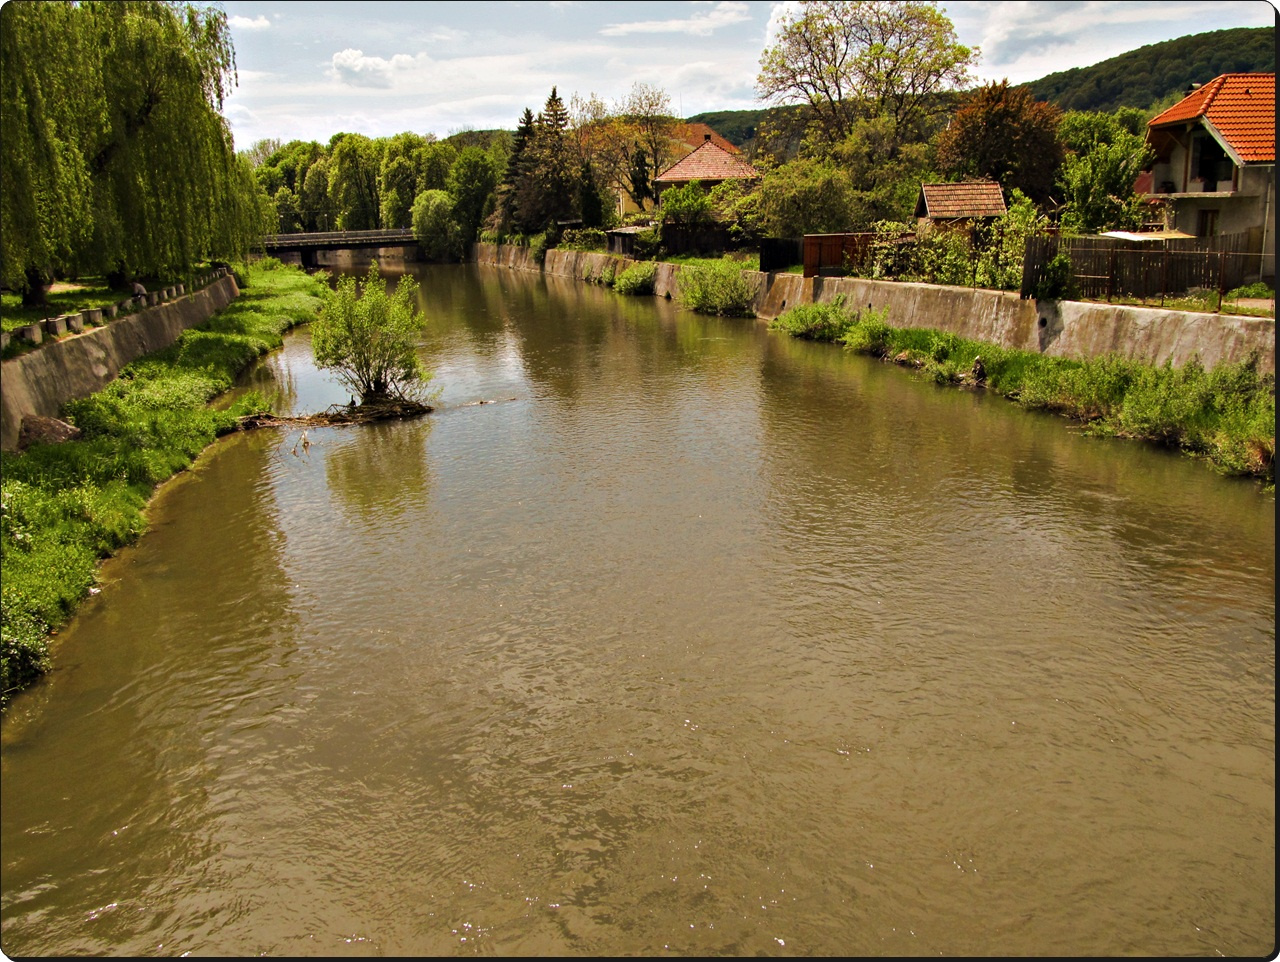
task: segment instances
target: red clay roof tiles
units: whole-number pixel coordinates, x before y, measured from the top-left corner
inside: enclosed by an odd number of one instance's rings
[[[1152,129],[1205,118],[1245,163],[1274,163],[1276,131],[1275,73],[1222,74],[1194,91],[1181,101],[1151,120],[1147,126]]]
[[[704,181],[721,181],[733,179],[753,179],[759,176],[758,172],[750,165],[740,160],[714,143],[708,140],[655,178],[655,182],[670,183],[683,183],[695,180]]]
[[[987,181],[971,181],[973,182],[921,184],[921,196],[917,203],[916,217],[926,216],[932,219],[946,219],[988,217],[997,217],[1006,213],[1006,207],[999,183]]]

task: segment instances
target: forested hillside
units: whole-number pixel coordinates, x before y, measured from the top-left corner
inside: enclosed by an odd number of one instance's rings
[[[1037,100],[1046,100],[1065,110],[1113,111],[1121,107],[1150,108],[1153,104],[1177,101],[1193,83],[1204,83],[1225,72],[1275,72],[1275,27],[1226,29],[1188,36],[1142,47],[1091,66],[1054,73],[1025,85]]]

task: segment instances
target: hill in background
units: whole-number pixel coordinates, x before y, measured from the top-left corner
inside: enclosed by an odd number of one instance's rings
[[[1181,98],[1192,84],[1203,84],[1224,73],[1275,72],[1275,27],[1228,29],[1197,34],[1138,48],[1089,67],[1076,68],[1051,74],[1039,80],[1024,84],[1038,100],[1046,100],[1066,110],[1113,111],[1124,106],[1145,109]]]
[[[1124,106],[1146,110],[1156,105],[1168,106],[1185,95],[1192,84],[1202,84],[1225,72],[1275,72],[1275,27],[1261,27],[1210,31],[1145,46],[1090,66],[1058,72],[1020,86],[1029,88],[1037,100],[1046,100],[1065,110],[1113,111]],[[685,119],[689,122],[706,123],[735,145],[743,147],[754,140],[759,124],[770,111],[796,108],[763,108],[752,110],[707,111]]]

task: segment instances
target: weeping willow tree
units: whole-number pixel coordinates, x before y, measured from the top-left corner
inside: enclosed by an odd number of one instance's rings
[[[269,201],[257,186],[248,162],[236,156],[231,133],[221,112],[225,97],[236,80],[235,59],[225,13],[218,9],[156,0],[10,3],[0,9],[0,114],[4,117],[0,156],[0,282],[37,300],[52,277],[75,272],[120,274],[183,274],[201,258],[240,258],[263,232]]]

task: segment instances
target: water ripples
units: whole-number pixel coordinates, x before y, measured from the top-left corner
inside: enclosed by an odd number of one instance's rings
[[[109,585],[67,631],[54,683],[41,720],[5,734],[4,947],[17,951],[252,954],[972,954],[1250,951],[1274,921],[1274,508],[1191,463],[1085,439],[989,398],[937,391],[888,366],[591,288],[460,269],[433,273],[422,289],[434,326],[422,349],[446,387],[439,412],[421,423],[309,432],[233,439],[159,502],[145,542],[108,566]],[[294,344],[274,363],[295,402],[316,410],[341,400]]]

